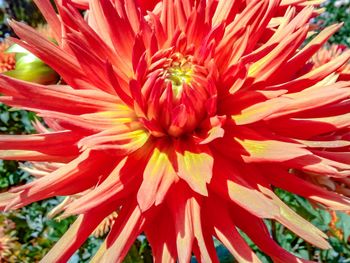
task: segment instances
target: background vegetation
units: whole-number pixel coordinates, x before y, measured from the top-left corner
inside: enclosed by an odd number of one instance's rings
[[[32,204],[20,210],[4,213],[0,213],[0,262],[38,262],[43,256],[63,234],[75,218],[69,218],[61,221],[47,218],[47,213],[63,199],[59,197]],[[321,262],[328,262],[341,263],[350,262],[350,245],[349,241],[350,231],[350,216],[342,213],[333,214],[315,207],[303,198],[291,194],[276,188],[276,193],[291,207],[327,234],[333,249],[324,251],[311,246],[279,224],[274,222],[266,221],[273,237],[281,246],[295,254],[304,258]],[[14,0],[8,1],[0,0],[0,39],[12,34],[5,20],[9,18],[24,21],[33,26],[40,24],[44,21],[36,8],[30,0]],[[313,21],[322,27],[344,20],[345,24],[336,35],[331,38],[330,42],[350,45],[350,0],[326,1],[324,5],[326,11],[321,16]],[[33,132],[31,121],[35,118],[34,114],[24,111],[10,109],[4,105],[0,105],[0,133],[7,134],[20,134]],[[12,186],[26,183],[32,179],[28,174],[19,169],[19,163],[12,161],[0,161],[0,192],[6,191]],[[150,249],[146,240],[141,237],[135,243],[124,262],[152,262]],[[97,249],[102,239],[91,237],[77,253],[71,258],[70,262],[88,262]],[[221,262],[233,262],[233,259],[225,248],[217,241],[217,249]],[[263,254],[249,239],[245,237],[250,245],[256,252],[263,262],[271,262],[270,258]],[[1,242],[7,242],[7,251],[1,251]]]

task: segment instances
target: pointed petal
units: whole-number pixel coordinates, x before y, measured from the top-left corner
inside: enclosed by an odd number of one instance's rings
[[[124,205],[120,211],[106,240],[107,249],[102,258],[100,262],[122,262],[128,251],[130,247],[134,241],[141,232],[143,228],[145,220],[138,206],[135,201],[131,201],[129,205]]]
[[[55,37],[56,41],[61,42],[61,23],[50,1],[48,0],[34,0],[35,3],[38,7],[45,18],[53,33]]]
[[[136,122],[132,122],[125,124],[121,123],[115,124],[112,128],[104,130],[96,134],[91,135],[86,137],[79,141],[78,146],[83,150],[87,149],[106,150],[113,150],[115,154],[121,155],[125,155],[130,154],[136,151],[146,144],[150,136],[148,132]]]
[[[305,263],[312,263],[312,261],[305,260],[298,258],[285,250],[278,245],[271,237],[266,226],[262,220],[250,214],[246,210],[236,207],[233,210],[241,216],[232,218],[236,225],[249,236],[256,245],[264,252],[270,255],[272,259],[276,262]]]
[[[210,229],[207,225],[205,216],[203,215],[204,211],[204,204],[197,199],[193,197],[190,201],[190,206],[192,218],[193,230],[196,242],[198,246],[198,255],[196,255],[197,259],[201,262],[205,262],[212,263],[210,262],[219,263],[219,260],[213,242],[212,233]]]
[[[44,152],[51,152],[46,148],[53,148],[53,147],[58,149],[58,144],[63,144],[61,143],[67,144],[71,146],[72,150],[74,149],[74,145],[80,137],[82,136],[78,134],[71,131],[61,131],[59,132],[55,132],[43,134],[23,135],[0,135],[0,149],[3,150],[36,150]],[[72,155],[78,153],[77,151],[72,151]],[[69,148],[66,145],[65,148]]]
[[[113,109],[118,102],[118,98],[113,96],[105,97],[103,92],[95,91],[91,92],[75,90],[68,86],[60,85],[51,85],[49,86],[26,82],[10,78],[4,75],[0,75],[0,91],[3,95],[12,96],[10,97],[4,97],[8,100],[1,100],[4,102],[17,107],[38,109],[39,110],[51,110],[73,114],[79,114],[95,112],[101,110]],[[70,107],[74,103],[75,107]],[[26,99],[30,96],[30,100]],[[42,100],[44,96],[46,100]]]
[[[286,75],[282,78],[287,78],[291,76],[296,73],[297,70],[301,70],[299,69],[306,64],[306,63],[325,43],[336,31],[338,31],[341,26],[341,24],[334,24],[324,29],[303,48],[292,58],[285,64],[285,69],[289,70],[288,71],[284,71]]]
[[[190,261],[192,253],[192,249],[193,243],[195,239],[194,235],[194,231],[192,221],[192,215],[191,210],[189,193],[190,191],[187,185],[183,185],[183,188],[180,188],[182,193],[179,196],[173,188],[172,196],[169,196],[169,207],[173,216],[175,223],[176,244],[179,263],[186,263]]]
[[[316,227],[301,217],[292,210],[284,203],[270,190],[260,185],[260,190],[267,196],[271,198],[275,204],[279,207],[280,211],[279,215],[276,215],[275,219],[308,242],[322,249],[327,249],[332,248],[326,240],[327,235],[321,231]]]
[[[138,203],[142,211],[144,211],[151,207],[153,204],[158,205],[163,202],[163,200],[172,184],[176,182],[178,178],[170,159],[172,154],[172,150],[166,148],[160,145],[156,146],[150,158],[143,174],[143,181],[138,191],[137,196]]]
[[[323,204],[328,207],[335,210],[341,210],[345,211],[350,210],[350,198],[344,196],[327,190],[302,179],[297,176],[282,170],[278,170],[271,167],[269,167],[267,171],[266,175],[271,183],[275,186],[281,188],[285,190],[302,196]]]
[[[167,206],[163,206],[154,219],[149,222],[145,228],[145,231],[147,239],[150,243],[155,263],[175,263],[177,258],[176,239],[173,218],[171,215],[171,212]]]
[[[213,181],[210,186],[212,190],[223,198],[230,201],[234,202],[248,211],[258,217],[265,218],[272,218],[275,213],[276,215],[279,211],[277,206],[270,202],[270,200],[266,197],[259,191],[248,184],[247,182],[240,178],[245,171],[237,166],[226,161],[220,160],[215,160],[214,167],[214,174]],[[259,199],[259,202],[255,201]]]
[[[290,142],[281,141],[278,139],[266,138],[258,134],[252,130],[246,130],[240,129],[239,132],[242,132],[234,139],[244,148],[240,150],[242,152],[241,155],[244,160],[248,162],[282,162],[295,159],[296,158],[308,155],[313,155],[310,151],[306,150],[304,145]]]
[[[57,155],[51,154],[42,153],[38,151],[32,150],[34,151],[28,150],[0,150],[0,159],[5,160],[27,161],[55,162],[59,162],[66,163],[70,161],[76,157],[76,155],[71,156],[67,156],[67,154],[62,155],[60,154]]]
[[[231,219],[231,217],[228,212],[229,208],[224,205],[224,200],[217,199],[212,196],[212,198],[208,199],[208,207],[207,218],[213,223],[214,232],[216,236],[230,252],[235,258],[239,263],[253,262],[254,263],[260,263],[260,261],[253,251],[238,232],[234,223]],[[215,214],[212,214],[212,211],[215,211]],[[220,214],[220,217],[216,216]]]
[[[244,125],[260,121],[266,118],[274,113],[279,111],[286,107],[289,103],[292,100],[288,98],[273,98],[275,99],[266,100],[262,102],[258,103],[255,103],[251,106],[242,109],[240,113],[231,116],[232,120],[238,125]]]
[[[103,182],[94,189],[88,193],[73,202],[66,208],[65,215],[68,216],[75,214],[85,213],[87,211],[92,209],[97,206],[114,201],[120,200],[128,195],[139,187],[141,176],[146,164],[144,159],[135,158],[135,154],[125,157],[118,163],[114,169]]]
[[[97,184],[100,175],[102,180],[106,175],[106,173],[114,163],[107,165],[105,163],[107,156],[100,153],[85,151],[78,158],[56,170],[49,175],[39,178],[28,184],[11,189],[11,192],[18,192],[20,196],[7,205],[10,207],[18,208],[26,205],[30,203],[57,195],[69,195],[83,191]],[[105,167],[102,170],[101,167]]]
[[[233,1],[219,0],[214,15],[212,19],[212,25],[214,26],[226,21],[229,16],[231,12],[235,10],[233,7],[235,3],[235,1]]]
[[[254,63],[249,67],[248,76],[254,78],[254,82],[256,83],[260,81],[269,81],[269,78],[273,77],[274,74],[276,74],[283,63],[287,61],[290,57],[301,44],[305,40],[306,34],[308,31],[308,26],[301,28],[294,33],[288,36],[280,42],[278,44],[276,47],[260,60]]]
[[[75,83],[78,78],[84,79],[85,78],[82,74],[77,61],[67,52],[64,51],[58,47],[53,43],[43,37],[32,28],[22,23],[15,22],[11,22],[11,26],[19,37],[22,39],[20,40],[16,39],[12,39],[13,42],[25,48],[38,57],[42,60],[62,76],[64,80],[70,83]]]
[[[210,181],[212,176],[213,158],[209,148],[205,145],[196,145],[192,142],[186,142],[178,141],[175,149],[176,151],[178,170],[178,176],[185,180],[190,186],[193,190],[203,195],[208,196],[207,185]]]
[[[290,93],[281,96],[283,97],[291,99],[283,108],[264,118],[267,120],[283,116],[316,108],[320,108],[327,105],[336,103],[341,101],[349,97],[350,93],[350,84],[345,82],[338,82],[333,84],[333,83],[322,85],[324,83],[319,83],[311,87],[296,93]]]

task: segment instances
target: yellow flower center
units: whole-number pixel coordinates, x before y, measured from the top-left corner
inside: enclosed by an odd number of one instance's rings
[[[185,57],[178,53],[176,53],[172,58],[172,62],[168,69],[166,71],[166,79],[172,83],[173,95],[174,93],[175,99],[179,97],[183,89],[183,85],[186,84],[190,84],[192,79],[193,73],[193,65],[189,60],[189,58]]]

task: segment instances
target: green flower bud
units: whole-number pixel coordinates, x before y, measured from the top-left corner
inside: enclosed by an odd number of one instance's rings
[[[18,79],[36,83],[41,84],[54,84],[58,82],[60,76],[56,72],[37,57],[24,48],[16,44],[14,44],[5,52],[10,53],[15,53],[16,64],[14,70],[11,70],[4,73],[6,75]]]

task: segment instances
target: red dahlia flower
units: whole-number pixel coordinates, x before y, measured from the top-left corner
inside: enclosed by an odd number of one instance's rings
[[[61,216],[78,215],[78,219],[45,257],[42,262],[65,262],[107,216],[118,214],[107,237],[94,258],[95,262],[121,262],[136,237],[144,232],[151,245],[155,262],[189,262],[193,252],[200,262],[219,262],[213,244],[213,236],[221,241],[240,262],[259,262],[239,233],[238,229],[246,233],[260,249],[268,254],[277,262],[304,262],[281,248],[272,239],[263,219],[276,220],[310,243],[323,249],[329,248],[325,234],[294,212],[273,193],[273,187],[278,187],[307,198],[333,210],[349,210],[350,200],[346,196],[325,189],[305,178],[314,177],[347,179],[350,174],[350,152],[348,100],[350,92],[350,82],[338,81],[335,72],[349,60],[350,53],[346,52],[322,66],[306,71],[307,62],[341,25],[329,26],[305,46],[300,48],[309,32],[309,20],[315,11],[309,6],[296,13],[296,7],[285,8],[285,15],[275,23],[283,4],[277,0],[255,0],[244,3],[222,0],[211,1],[163,0],[161,8],[151,11],[134,0],[90,0],[87,23],[70,1],[57,1],[58,17],[48,0],[36,0],[52,29],[58,45],[52,43],[24,24],[13,22],[12,26],[21,40],[13,40],[33,53],[59,73],[67,85],[38,85],[0,76],[0,102],[34,111],[43,117],[49,129],[37,124],[38,135],[0,136],[0,158],[31,161],[38,179],[0,195],[0,206],[6,210],[19,208],[33,202],[54,196],[68,196],[69,200],[60,206]]]

